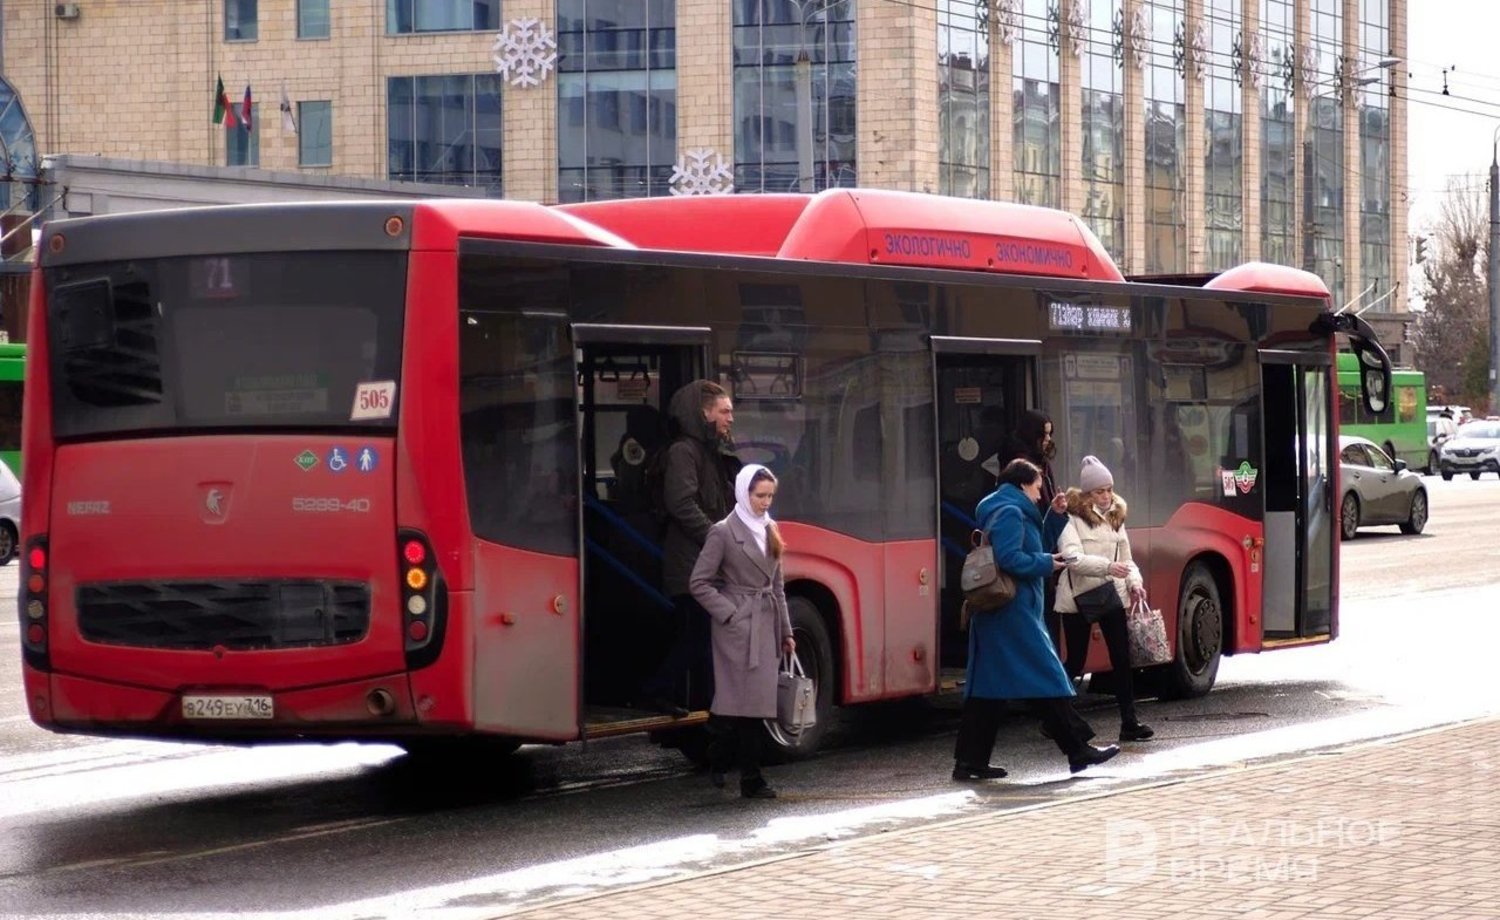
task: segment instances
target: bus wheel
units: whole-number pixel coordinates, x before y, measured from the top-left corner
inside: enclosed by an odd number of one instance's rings
[[[0,566],[8,565],[16,555],[18,539],[15,529],[9,521],[0,522]]]
[[[1346,494],[1341,504],[1341,532],[1343,539],[1347,541],[1355,539],[1360,520],[1360,509],[1358,497],[1351,492]]]
[[[1223,615],[1218,586],[1208,567],[1201,563],[1192,563],[1184,574],[1177,626],[1176,654],[1174,660],[1163,668],[1166,679],[1164,696],[1171,698],[1190,698],[1207,694],[1215,681],[1221,656],[1224,630]]]
[[[788,598],[788,608],[797,648],[796,655],[805,674],[814,681],[817,692],[816,724],[797,733],[787,732],[776,719],[765,720],[769,741],[766,747],[767,761],[786,762],[807,756],[815,751],[825,736],[833,716],[836,679],[833,644],[826,625],[815,604],[805,597],[793,596]]]

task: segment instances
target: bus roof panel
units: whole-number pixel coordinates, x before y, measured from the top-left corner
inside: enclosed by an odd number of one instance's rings
[[[546,243],[600,246],[633,250],[636,246],[612,232],[566,212],[531,202],[488,199],[442,199],[418,202],[413,206],[412,249],[450,251],[456,249],[458,237],[500,239]]]
[[[813,198],[806,195],[757,195],[669,197],[611,200],[559,206],[555,209],[571,214],[619,236],[644,249],[776,257],[789,231]]]
[[[1249,262],[1225,271],[1204,285],[1205,289],[1224,291],[1241,291],[1255,293],[1271,293],[1313,297],[1326,301],[1331,300],[1331,293],[1320,277],[1310,272],[1284,265],[1260,262]]]
[[[1087,280],[1124,281],[1104,247],[1080,220],[1065,212],[1010,203],[952,198],[899,191],[831,189],[815,197],[792,229],[778,255],[782,258],[972,270]]]

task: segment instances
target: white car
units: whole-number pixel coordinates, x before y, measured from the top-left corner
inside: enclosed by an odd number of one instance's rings
[[[6,565],[16,556],[22,517],[21,484],[15,475],[4,462],[0,460],[0,566]]]
[[[1482,472],[1500,473],[1500,421],[1471,421],[1459,428],[1455,436],[1443,442],[1439,449],[1439,467],[1443,480],[1451,480],[1456,473],[1468,473],[1472,479],[1479,479]]]

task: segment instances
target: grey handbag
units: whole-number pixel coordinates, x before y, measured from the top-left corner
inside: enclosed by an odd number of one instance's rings
[[[796,655],[784,655],[778,679],[777,694],[777,718],[783,730],[789,733],[796,734],[816,724],[816,688],[813,681],[806,676]]]
[[[975,530],[971,539],[974,545],[963,563],[960,578],[960,586],[964,593],[964,604],[959,625],[966,630],[969,617],[973,614],[999,609],[1013,600],[1016,593],[1015,581],[996,565],[993,550],[984,531]]]

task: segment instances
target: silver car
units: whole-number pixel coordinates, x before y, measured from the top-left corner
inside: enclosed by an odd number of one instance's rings
[[[1429,513],[1428,496],[1419,476],[1408,470],[1405,461],[1393,460],[1378,446],[1364,437],[1340,436],[1340,462],[1342,497],[1340,506],[1342,535],[1345,540],[1353,539],[1360,527],[1397,524],[1403,533],[1418,534],[1424,529]]]
[[[19,535],[21,527],[21,486],[17,478],[4,461],[0,461],[0,566],[7,564],[16,556]]]
[[[1456,473],[1468,473],[1472,479],[1479,479],[1482,472],[1500,473],[1500,422],[1488,420],[1476,420],[1460,426],[1455,436],[1443,442],[1439,449],[1439,470],[1444,480],[1451,480]]]

